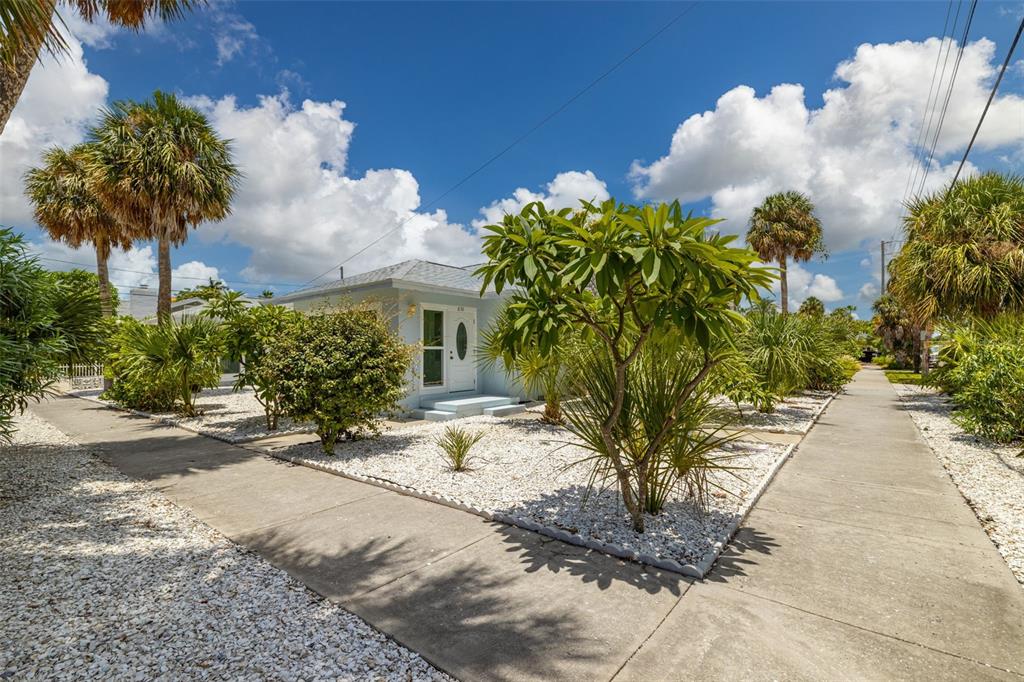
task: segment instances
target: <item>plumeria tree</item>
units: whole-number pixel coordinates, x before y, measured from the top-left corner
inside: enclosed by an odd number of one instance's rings
[[[663,454],[685,436],[677,431],[682,407],[721,360],[713,349],[745,321],[735,308],[746,298],[757,299],[757,288],[770,285],[772,277],[767,269],[756,267],[757,253],[730,245],[735,238],[708,231],[718,220],[684,215],[678,203],[644,207],[620,204],[611,199],[599,204],[584,202],[579,210],[549,211],[538,201],[486,228],[483,251],[489,261],[476,272],[483,277],[483,289],[515,287],[510,304],[516,322],[504,327],[499,343],[511,367],[517,357],[534,349],[550,354],[567,335],[584,331],[597,347],[592,357],[600,359],[606,380],[596,379],[588,390],[587,415],[569,414],[570,429],[577,433],[614,476],[635,531],[643,532],[652,479],[658,476]],[[639,359],[650,356],[650,346],[672,339],[674,352],[683,352],[679,344],[692,344],[697,361],[676,365],[686,376],[662,376],[673,388],[658,393],[666,398],[656,419],[647,419],[647,428],[638,430],[621,418],[636,406],[629,394]]]

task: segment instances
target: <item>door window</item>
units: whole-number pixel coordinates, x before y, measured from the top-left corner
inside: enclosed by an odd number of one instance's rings
[[[464,360],[466,356],[468,343],[468,335],[465,323],[463,322],[459,322],[456,334],[456,350],[459,360]]]
[[[423,310],[423,332],[422,336],[423,350],[423,386],[439,386],[444,384],[443,354],[444,350],[444,312],[436,310]]]

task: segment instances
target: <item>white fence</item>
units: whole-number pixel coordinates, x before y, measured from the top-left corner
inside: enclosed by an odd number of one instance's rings
[[[81,364],[63,365],[60,372],[59,383],[64,390],[75,390],[98,389],[103,387],[103,364],[95,364]]]

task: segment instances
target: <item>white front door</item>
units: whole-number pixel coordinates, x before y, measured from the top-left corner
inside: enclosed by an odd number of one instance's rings
[[[477,373],[475,358],[476,336],[476,312],[475,308],[465,309],[458,308],[450,311],[447,316],[446,343],[448,388],[449,392],[472,391],[476,389]]]

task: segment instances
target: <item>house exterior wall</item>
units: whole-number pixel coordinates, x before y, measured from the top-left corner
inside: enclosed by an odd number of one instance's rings
[[[443,397],[448,394],[448,385],[440,387],[424,387],[422,377],[422,352],[423,309],[437,309],[448,313],[471,309],[476,309],[476,344],[481,344],[483,333],[503,303],[501,299],[489,298],[483,299],[476,296],[441,293],[379,286],[292,301],[289,305],[295,310],[307,314],[355,303],[371,302],[388,318],[392,319],[392,327],[404,342],[417,347],[407,377],[408,393],[400,403],[405,410],[419,409],[421,399]],[[501,367],[488,367],[476,360],[476,393],[525,398],[516,380],[507,378]],[[444,357],[448,355],[450,340],[447,336]]]

